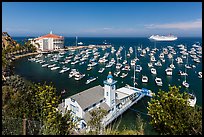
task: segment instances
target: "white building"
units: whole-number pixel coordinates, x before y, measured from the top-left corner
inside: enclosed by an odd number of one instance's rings
[[[65,101],[60,104],[59,105],[58,110],[60,110],[64,115],[66,109],[71,110],[72,114],[80,119],[78,126],[79,129],[88,129],[87,123],[91,118],[90,111],[94,110],[97,108],[101,108],[107,111],[109,113],[103,118],[102,123],[104,127],[106,126],[130,107],[139,100],[146,95],[150,96],[151,92],[150,90],[144,89],[140,89],[132,87],[123,87],[116,90],[116,85],[117,81],[114,80],[110,72],[108,76],[107,75],[107,80],[104,81],[104,87],[103,87],[99,85],[86,90],[82,92],[76,94],[65,99]]]
[[[31,39],[28,40],[32,43],[30,44],[33,44],[38,50],[39,51],[51,51],[64,48],[64,37],[53,34],[52,35],[52,31],[51,30],[50,34],[45,35],[37,38]]]

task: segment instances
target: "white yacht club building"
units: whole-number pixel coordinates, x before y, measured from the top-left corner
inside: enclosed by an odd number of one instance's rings
[[[50,34],[45,35],[37,38],[31,39],[28,40],[32,43],[30,44],[33,44],[38,50],[39,51],[53,51],[55,50],[64,48],[64,38],[63,36],[59,36],[54,34],[53,35],[51,30]]]
[[[64,115],[66,109],[71,110],[72,114],[80,119],[78,126],[79,129],[88,129],[88,125],[87,124],[88,122],[91,118],[90,111],[94,110],[99,107],[107,111],[109,113],[103,118],[102,123],[104,127],[106,126],[130,107],[139,100],[146,95],[151,97],[152,93],[150,90],[144,89],[140,89],[128,86],[129,87],[124,87],[117,89],[116,90],[116,85],[117,81],[114,80],[110,72],[108,76],[107,75],[107,80],[104,81],[104,87],[103,87],[99,85],[86,90],[82,92],[76,94],[65,99],[65,101],[60,104],[59,105],[58,110],[60,110]]]

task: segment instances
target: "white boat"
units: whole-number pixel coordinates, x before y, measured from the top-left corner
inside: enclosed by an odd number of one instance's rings
[[[151,68],[151,73],[153,74],[157,74],[156,69],[155,68]]]
[[[175,67],[173,63],[173,57],[172,59],[172,63],[170,64],[170,68],[174,69]]]
[[[59,71],[59,73],[63,73],[70,70],[70,68],[63,68],[63,69]]]
[[[77,69],[72,69],[69,74],[69,78],[73,77],[74,76],[79,72],[75,70]]]
[[[61,68],[57,66],[58,67],[52,67],[51,70],[55,70]]]
[[[114,71],[114,77],[115,75],[117,78],[120,73],[120,71],[116,71],[115,73]]]
[[[102,72],[106,69],[104,68],[100,68],[98,72],[100,73],[104,73]]]
[[[189,83],[185,82],[187,81],[185,79],[182,83],[183,86],[187,88],[189,87]]]
[[[43,64],[42,67],[45,67],[49,65],[50,64]]]
[[[149,62],[151,63],[148,63],[148,67],[153,67],[153,63]]]
[[[123,78],[127,76],[129,74],[127,73],[121,73],[123,74],[119,77]]]
[[[148,81],[148,77],[146,76],[142,76],[142,81],[143,83],[147,83]]]
[[[173,69],[172,68],[168,68],[164,71],[166,71],[166,74],[171,76],[172,74]]]
[[[84,45],[83,44],[82,42],[80,42],[76,44],[80,45]]]
[[[153,65],[158,66],[162,66],[161,61],[158,61]]]
[[[172,35],[164,36],[157,35],[153,35],[149,37],[150,40],[159,41],[173,41],[177,40],[177,37]]]
[[[188,74],[187,73],[180,70],[179,69],[179,74],[182,76],[187,76]]]
[[[127,63],[124,67],[125,68],[121,68],[123,69],[121,70],[130,71],[130,67]]]
[[[201,78],[202,78],[202,72],[198,72],[198,77]]]
[[[79,80],[80,80],[85,77],[85,74],[79,74],[81,73],[77,74],[76,74],[74,79],[78,81]]]
[[[189,104],[190,106],[194,107],[196,103],[197,99],[195,95],[190,93],[188,93],[189,95],[189,100],[188,98]]]
[[[48,65],[48,69],[49,68],[56,66],[56,64],[51,64],[53,65]]]
[[[121,63],[117,63],[116,65],[116,69],[120,69],[122,66],[122,64]]]
[[[150,59],[152,62],[155,62],[156,60],[154,56],[151,56]]]
[[[158,86],[162,86],[162,79],[157,77],[156,76],[155,81]]]
[[[140,65],[136,65],[136,70],[134,71],[139,72],[143,71],[142,70],[142,67]]]
[[[88,67],[87,70],[91,70],[92,68],[93,67]]]
[[[88,84],[96,80],[98,78],[92,77],[90,77],[86,82],[85,84]]]

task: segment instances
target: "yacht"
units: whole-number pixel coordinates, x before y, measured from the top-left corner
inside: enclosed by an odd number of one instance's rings
[[[51,64],[53,65],[48,65],[48,69],[49,68],[56,66],[56,64]]]
[[[136,65],[136,70],[134,71],[139,72],[143,71],[142,70],[142,67],[140,65]]]
[[[93,67],[88,67],[87,70],[91,70],[92,68]]]
[[[185,82],[187,81],[185,79],[182,83],[183,86],[187,88],[189,87],[189,83]]]
[[[183,76],[187,76],[188,74],[185,72],[181,72],[183,71],[179,70],[179,75]]]
[[[167,75],[172,75],[172,70],[174,69],[170,68],[168,68],[165,70]]]
[[[156,69],[155,68],[151,68],[151,73],[153,74],[157,74]]]
[[[173,63],[173,57],[172,59],[172,63],[170,64],[170,68],[174,69],[175,67]]]
[[[86,82],[85,84],[88,84],[96,80],[98,77],[97,78],[93,77],[90,77]]]
[[[156,76],[155,81],[158,86],[162,86],[162,79],[157,77]]]
[[[76,69],[71,69],[71,70],[69,74],[69,78],[70,78],[77,74],[78,72],[77,73]]]
[[[42,67],[46,67],[50,64],[43,64]]]
[[[70,70],[70,68],[66,67],[64,68],[63,69],[59,71],[59,73],[63,73]]]
[[[198,73],[199,76],[197,77],[202,78],[202,72],[198,72]]]
[[[122,64],[121,63],[117,63],[116,65],[116,69],[120,69],[122,66]]]
[[[80,80],[85,77],[85,74],[81,74],[79,73],[75,75],[75,80],[78,80],[76,81]]]
[[[126,63],[123,69],[122,67],[122,70],[129,71],[130,71],[130,66],[127,64]]]
[[[114,77],[115,75],[117,78],[120,73],[120,71],[116,71],[115,73],[114,71]]]
[[[150,59],[152,62],[155,62],[156,60],[154,56],[151,56]]]
[[[57,66],[58,67],[52,67],[51,70],[55,70],[61,68]]]
[[[148,63],[148,67],[153,67],[153,63],[149,62],[151,63]]]
[[[102,72],[106,69],[104,68],[100,68],[98,72],[100,73],[104,73]]]
[[[166,36],[154,35],[150,36],[149,38],[150,40],[159,41],[173,41],[177,40],[177,37],[170,34],[171,35]]]
[[[148,77],[146,76],[142,76],[142,81],[143,83],[147,83],[148,81]]]
[[[158,61],[153,65],[158,66],[162,66],[161,62],[159,61]]]
[[[119,77],[123,78],[127,76],[129,74],[127,73],[121,73],[123,74]]]

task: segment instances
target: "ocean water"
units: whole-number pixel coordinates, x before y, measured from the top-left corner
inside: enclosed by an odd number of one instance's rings
[[[14,72],[19,75],[20,75],[26,79],[36,82],[44,83],[44,82],[48,83],[52,82],[57,89],[57,93],[60,94],[62,90],[66,89],[67,93],[61,96],[64,98],[66,98],[77,93],[97,85],[103,86],[103,82],[106,78],[110,70],[113,74],[115,71],[115,64],[110,68],[106,68],[102,74],[97,72],[101,67],[105,67],[105,64],[99,64],[90,71],[86,71],[88,60],[84,65],[75,64],[77,65],[66,64],[68,67],[77,69],[81,72],[87,74],[81,81],[77,81],[72,78],[68,78],[69,71],[63,74],[59,74],[59,69],[52,71],[48,68],[42,68],[40,63],[33,62],[29,62],[27,59],[30,57],[26,57],[15,61],[14,64]],[[179,70],[185,71],[184,66],[186,59],[183,59],[184,63],[179,65],[175,60],[174,62],[175,68],[172,76],[166,76],[165,70],[171,63],[171,59],[168,59],[166,54],[165,57],[165,63],[162,63],[162,67],[153,66],[157,69],[157,75],[151,75],[150,69],[147,65],[147,63],[150,62],[149,52],[144,57],[140,57],[140,51],[137,51],[137,55],[140,60],[136,64],[141,65],[143,69],[140,73],[136,72],[136,82],[139,84],[135,87],[142,88],[146,88],[151,90],[156,93],[161,89],[168,92],[168,86],[171,85],[181,86],[180,92],[187,91],[195,94],[197,98],[197,105],[202,106],[202,79],[198,79],[198,72],[202,70],[202,58],[200,63],[195,63],[189,55],[189,64],[195,65],[197,68],[187,69],[188,76],[186,77],[187,81],[191,86],[187,89],[182,86],[182,81],[184,80],[184,76],[179,76],[178,73]],[[153,42],[146,38],[127,38],[121,37],[113,38],[104,37],[102,38],[78,37],[78,42],[83,42],[84,45],[95,44],[103,44],[105,42],[114,46],[117,51],[120,46],[123,46],[122,59],[121,64],[125,56],[125,50],[128,51],[129,47],[133,47],[134,51],[129,58],[127,56],[128,64],[135,56],[135,49],[134,47],[138,48],[138,46],[144,48],[149,47],[151,50],[155,47],[160,50],[155,55],[156,61],[159,57],[159,53],[163,50],[161,49],[168,46],[173,46],[176,51],[179,52],[177,45],[182,44],[186,45],[189,51],[194,43],[198,42],[202,44],[202,38],[178,38],[178,40],[171,42]],[[135,125],[136,121],[136,115],[141,114],[142,118],[148,123],[149,117],[143,114],[147,112],[147,103],[151,98],[145,97],[137,103],[130,107],[144,113],[140,113],[130,110],[128,110],[119,117],[117,119],[115,123],[120,123],[119,129],[121,129],[125,126],[129,128],[135,128],[131,125]],[[117,82],[116,88],[124,87],[127,84],[133,86],[133,68],[131,65],[131,71],[128,72],[128,76],[124,78],[112,76]],[[65,38],[65,46],[71,46],[76,45],[74,36],[69,38]],[[99,47],[99,51],[101,55],[99,58],[103,56],[105,52],[109,52],[109,62],[112,57],[116,58],[115,54],[110,53],[111,49],[109,48],[104,51]],[[163,86],[158,88],[154,80],[156,76],[162,78]],[[99,77],[97,80],[87,85],[85,83],[89,76]],[[149,79],[149,83],[142,83],[141,81],[142,75],[147,75]],[[152,130],[150,130],[151,126],[147,124],[148,129],[145,134],[157,134]],[[23,42],[22,40],[28,39],[25,37],[15,37],[13,38],[19,42]],[[174,55],[174,59],[182,55],[178,54]],[[76,49],[75,54],[80,53]],[[61,67],[64,66],[61,64],[57,64]],[[66,56],[70,53],[68,52],[64,55]]]

